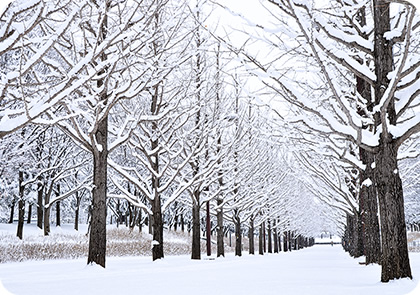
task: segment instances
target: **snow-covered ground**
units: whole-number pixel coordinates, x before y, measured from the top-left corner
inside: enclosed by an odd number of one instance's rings
[[[350,258],[339,245],[318,245],[311,248],[289,253],[236,257],[229,255],[225,258],[211,260],[191,261],[188,256],[177,256],[167,257],[161,261],[152,262],[150,257],[107,258],[107,269],[96,266],[86,266],[86,259],[68,260],[34,261],[0,264],[0,279],[5,289],[0,290],[0,294],[6,294],[6,289],[14,295],[83,294],[184,294],[300,294],[362,294],[377,295],[420,294],[420,289],[415,290],[420,274],[420,253],[411,253],[410,257],[414,277],[413,281],[405,279],[384,284],[380,283],[380,266],[360,266],[357,259]]]

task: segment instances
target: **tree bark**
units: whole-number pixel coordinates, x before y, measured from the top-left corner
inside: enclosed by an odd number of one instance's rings
[[[366,169],[360,172],[360,183],[362,184],[360,193],[364,201],[362,212],[363,212],[362,216],[364,240],[364,252],[366,259],[366,264],[380,263],[381,252],[380,237],[378,214],[378,206],[376,188],[373,184],[374,178],[374,173],[372,167],[374,160],[374,154],[370,153],[364,149],[360,149],[360,157],[362,161],[366,166]],[[370,185],[362,185],[369,179],[373,183]]]
[[[380,212],[380,220],[382,240],[382,256],[381,263],[382,267],[381,282],[387,282],[393,279],[406,278],[404,277],[412,278],[411,270],[409,261],[406,228],[404,210],[404,204],[402,183],[399,174],[397,164],[397,148],[393,146],[391,138],[381,138],[381,141],[385,141],[380,144],[381,149],[376,156],[375,180],[378,193]]]
[[[43,219],[44,229],[44,236],[48,236],[50,232],[50,210],[51,206],[46,207],[45,205],[44,207]],[[45,203],[48,204],[49,204],[50,200],[50,192],[48,192],[45,196]]]
[[[93,146],[93,181],[94,187],[92,191],[92,205],[89,243],[88,260],[88,264],[95,263],[105,268],[106,248],[106,224],[107,208],[106,204],[107,182],[107,163],[108,149],[107,145],[108,129],[108,121],[106,117],[102,121],[98,122],[97,130],[94,135],[98,146]]]
[[[279,251],[278,235],[277,232],[276,221],[274,218],[273,223],[273,232],[274,248],[274,253],[278,253]]]
[[[353,232],[354,236],[354,245],[355,247],[354,252],[354,256],[355,258],[360,257],[364,255],[363,231],[363,226],[361,214],[361,210],[360,208],[358,213],[357,211],[354,216],[354,227],[355,227]]]
[[[61,210],[60,205],[61,205],[60,201],[57,201],[56,204],[56,226],[61,226]],[[60,184],[57,184],[56,189],[56,196],[58,197],[60,194]]]
[[[263,238],[263,225],[261,224],[259,228],[259,255],[264,255]]]
[[[217,199],[217,207],[218,205],[217,214],[217,257],[223,256],[224,257],[225,256],[224,251],[224,240],[223,213],[223,209],[222,205],[223,201],[222,199]]]
[[[268,225],[267,233],[268,237],[268,253],[272,253],[273,252],[272,247],[272,236],[271,221],[269,220],[267,221]]]
[[[241,226],[241,222],[240,218],[238,214],[236,214],[235,216],[234,214],[235,233],[235,256],[242,256],[242,241]]]
[[[288,251],[288,241],[287,243],[288,238],[287,231],[284,231],[283,236],[283,251],[286,252]]]
[[[185,224],[183,214],[181,214],[180,216],[181,222],[180,220],[181,226],[181,231],[184,232],[185,230]]]
[[[7,223],[11,224],[13,223],[14,215],[15,201],[13,201],[10,208],[10,213],[9,222]]]
[[[412,278],[408,254],[407,240],[404,209],[404,201],[402,185],[398,169],[397,159],[398,147],[395,142],[393,137],[387,129],[382,128],[379,141],[378,151],[375,156],[375,163],[374,176],[379,200],[382,254],[381,263],[382,267],[381,282],[387,282],[393,279],[406,278],[404,277]],[[390,5],[389,1],[383,0],[373,0],[374,10],[374,50],[375,72],[377,79],[375,85],[375,105],[380,104],[384,94],[389,85],[389,79],[388,74],[393,71],[393,43],[385,37],[385,34],[390,31]],[[395,108],[395,98],[391,98],[386,110],[386,118],[391,126],[396,125],[397,118]],[[386,122],[382,122],[377,112],[375,119],[375,124],[385,126]]]
[[[30,224],[31,223],[32,215],[32,204],[28,204],[28,213],[27,220],[27,224]]]
[[[248,233],[249,245],[249,254],[250,254],[254,255],[255,253],[254,236],[254,220],[251,216],[250,220],[250,224]]]
[[[61,226],[61,208],[60,208],[61,206],[60,201],[57,201],[56,204],[56,226]]]
[[[208,200],[206,203],[206,236],[207,256],[211,256],[211,229],[210,210],[210,203]]]
[[[44,210],[43,205],[43,195],[44,187],[42,183],[40,181],[37,185],[37,224],[38,228],[42,229],[43,227],[43,214]]]
[[[262,225],[263,242],[263,248],[265,254],[267,251],[266,233],[265,222],[263,222]]]
[[[197,259],[197,260],[201,259],[201,255],[200,234],[200,208],[199,204],[200,200],[200,192],[197,188],[193,193],[194,194],[194,198],[192,210],[192,248],[191,259]]]
[[[90,136],[93,159],[93,183],[90,226],[88,257],[87,264],[95,263],[105,268],[106,252],[106,232],[107,210],[106,197],[107,199],[107,168],[108,146],[108,115],[102,115],[103,107],[107,105],[108,91],[105,78],[99,78],[96,85],[98,89],[102,89],[98,96],[99,101],[97,106],[96,113],[98,119]],[[101,42],[106,39],[108,28],[107,12],[110,6],[110,2],[106,2],[104,18],[99,30],[99,37]],[[101,61],[107,60],[107,54],[103,53],[100,57]],[[99,77],[105,74],[105,70],[98,72]]]
[[[155,200],[154,198],[152,207],[153,217],[153,221],[152,225],[153,229],[153,238],[152,257],[153,261],[157,260],[158,259],[164,258],[163,239],[163,221],[161,209],[161,199],[159,194],[155,194]]]
[[[18,211],[18,221],[17,232],[17,236],[19,239],[23,239],[23,233],[24,219],[25,209],[24,192],[24,188],[23,183],[24,179],[23,175],[23,171],[19,170],[19,192]]]
[[[79,192],[76,191],[75,195],[76,199],[76,204],[75,215],[75,219],[74,228],[77,232],[79,228],[79,214],[81,198],[79,196]]]

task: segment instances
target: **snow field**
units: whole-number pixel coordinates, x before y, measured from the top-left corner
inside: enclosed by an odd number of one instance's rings
[[[170,256],[160,261],[152,262],[150,257],[108,257],[106,270],[96,265],[86,266],[86,259],[66,260],[34,261],[0,264],[0,279],[4,287],[12,294],[18,295],[79,294],[169,294],[173,295],[178,294],[262,294],[266,295],[275,294],[349,294],[390,295],[409,294],[420,294],[419,290],[415,290],[420,272],[420,253],[410,253],[411,264],[414,275],[414,280],[403,279],[385,284],[380,283],[380,269],[379,265],[369,266],[358,265],[364,259],[353,259],[338,246],[321,245],[299,251],[277,254],[236,257],[229,253],[226,258],[218,258],[211,260],[192,261],[188,256]]]

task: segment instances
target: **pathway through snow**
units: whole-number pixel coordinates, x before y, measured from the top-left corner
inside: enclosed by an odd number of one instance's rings
[[[420,254],[414,253],[410,256],[413,272],[415,277],[414,281],[401,280],[384,284],[380,283],[380,266],[363,266],[358,264],[359,260],[350,258],[339,245],[331,246],[323,245],[289,253],[236,257],[230,255],[223,259],[192,261],[186,256],[168,257],[161,261],[152,262],[150,257],[138,257],[108,258],[106,270],[96,266],[85,266],[85,260],[34,261],[15,263],[0,264],[0,280],[7,290],[16,295],[81,294],[172,294],[211,294],[215,295],[230,294],[341,294],[397,295],[410,293],[419,294],[415,289],[420,273]]]

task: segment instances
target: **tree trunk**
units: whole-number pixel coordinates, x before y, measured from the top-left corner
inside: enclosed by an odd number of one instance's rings
[[[278,235],[277,232],[276,221],[274,218],[273,223],[273,232],[274,248],[274,253],[278,253],[279,251]]]
[[[283,251],[286,252],[288,251],[288,241],[287,243],[288,238],[287,231],[284,231],[283,236]]]
[[[263,225],[261,224],[259,228],[259,255],[264,255],[263,238]]]
[[[181,226],[181,231],[184,232],[185,232],[185,224],[183,214],[181,214],[180,216],[181,222],[180,220]]]
[[[206,240],[207,252],[207,256],[211,256],[211,229],[210,210],[210,203],[208,200],[206,203]]]
[[[56,204],[56,226],[61,226],[61,205],[60,201],[57,201]]]
[[[378,206],[376,189],[373,184],[374,178],[374,173],[372,167],[374,160],[374,154],[360,147],[359,150],[359,155],[360,159],[365,166],[365,169],[361,169],[359,175],[360,180],[359,203],[362,224],[363,240],[364,254],[366,258],[366,264],[376,263],[380,263],[380,237],[378,215]],[[372,112],[374,104],[372,98],[372,86],[365,80],[362,77],[356,76],[356,84],[357,92],[367,101],[367,111]],[[363,27],[367,25],[365,8],[361,8],[358,12],[357,19],[361,27]],[[368,114],[366,113],[366,109],[358,108],[358,114],[368,119]],[[372,129],[374,126],[364,125],[364,129]],[[361,36],[367,40],[369,40],[369,35],[365,34]]]
[[[149,234],[153,235],[153,215],[149,214],[148,217],[148,228]]]
[[[218,205],[217,214],[217,257],[223,256],[224,257],[225,256],[224,251],[224,236],[223,217],[223,207],[221,206],[223,202],[223,200],[219,199],[217,199],[217,207]]]
[[[19,192],[18,211],[18,221],[17,232],[17,236],[19,239],[23,239],[23,233],[24,219],[25,209],[24,192],[24,188],[23,183],[24,179],[23,178],[23,171],[19,170]]]
[[[263,222],[262,225],[263,241],[263,245],[264,253],[268,252],[267,251],[266,235],[265,222]]]
[[[364,255],[364,250],[363,235],[364,237],[363,230],[362,216],[360,212],[361,210],[360,208],[358,213],[357,211],[354,216],[354,232],[353,230],[354,238],[353,237],[355,249],[354,247],[354,256],[355,258],[360,257]]]
[[[37,224],[38,228],[42,229],[43,227],[43,214],[44,210],[43,205],[43,195],[44,187],[42,183],[40,181],[37,186]]]
[[[200,209],[199,205],[200,193],[198,189],[197,189],[193,191],[194,197],[192,211],[192,248],[191,259],[201,259],[200,237]]]
[[[268,253],[272,253],[273,252],[272,247],[272,238],[271,221],[269,220],[267,221],[268,225],[267,233],[268,237]]]
[[[237,214],[235,217],[234,215],[235,233],[235,256],[242,256],[242,242],[241,227],[241,223],[240,218]]]
[[[95,263],[105,268],[106,248],[106,225],[107,207],[106,203],[107,185],[107,160],[108,150],[107,144],[108,126],[107,117],[105,119],[99,122],[94,136],[97,141],[97,146],[94,147],[93,158],[93,181],[94,187],[92,191],[92,203],[91,218],[89,243],[88,260],[88,264]]]
[[[28,207],[28,213],[27,220],[27,224],[30,224],[31,223],[32,215],[32,204],[29,204]]]
[[[44,236],[48,236],[50,232],[50,208],[52,207],[48,206],[49,207],[44,206],[43,218],[44,230]],[[50,192],[48,192],[45,196],[45,204],[49,204],[50,200]]]
[[[11,224],[13,223],[14,215],[15,201],[13,201],[10,208],[10,213],[9,222],[7,223]]]
[[[252,217],[250,220],[250,225],[248,233],[249,245],[249,254],[255,255],[254,236],[254,220]]]
[[[77,232],[79,228],[79,214],[81,198],[79,196],[79,192],[76,191],[75,195],[76,199],[76,204],[75,215],[75,219],[74,228]]]
[[[153,216],[153,220],[152,224],[153,228],[153,236],[152,257],[153,261],[157,260],[158,259],[164,258],[163,241],[163,221],[161,209],[161,199],[159,194],[155,194],[155,200],[154,198],[152,208]]]
[[[363,185],[364,182],[370,180],[370,181],[374,180],[374,173],[371,165],[374,163],[374,154],[370,153],[364,149],[360,149],[360,157],[362,161],[366,166],[366,169],[361,171],[360,176],[360,182],[362,185],[360,192],[363,200],[362,216],[364,240],[364,253],[366,257],[366,264],[376,263],[380,263],[381,250],[379,225],[378,214],[378,206],[376,188],[373,184],[367,185]]]
[[[381,263],[382,267],[381,282],[387,282],[390,280],[408,277],[412,278],[411,270],[409,261],[406,228],[404,210],[404,204],[402,183],[399,174],[397,164],[397,148],[392,145],[392,138],[381,138],[380,150],[376,157],[375,179],[379,200],[382,249],[382,256]]]
[[[293,243],[292,234],[290,230],[288,232],[288,250],[291,251],[292,251],[293,245]]]
[[[278,232],[278,248],[280,253],[282,250],[282,242],[281,244],[282,233],[280,232]]]
[[[393,140],[393,137],[386,128],[382,128],[379,141],[378,151],[375,156],[375,163],[374,176],[379,200],[382,254],[381,263],[382,267],[381,282],[387,282],[393,279],[406,278],[404,277],[412,278],[411,270],[409,261],[406,230],[404,208],[404,201],[402,184],[398,169],[397,159],[398,147]],[[374,54],[376,80],[375,87],[375,105],[378,105],[382,101],[384,93],[389,85],[389,79],[388,74],[392,72],[394,64],[393,55],[393,44],[384,35],[390,31],[390,5],[389,1],[383,0],[374,0]],[[395,98],[391,98],[387,106],[386,113],[386,118],[391,126],[395,126],[397,121],[395,106]],[[376,125],[384,124],[377,114],[375,120]]]
[[[139,228],[139,232],[142,232],[142,210],[144,209],[139,208],[139,219],[138,224]]]
[[[108,92],[105,78],[99,78],[96,83],[97,89],[102,89],[98,97],[100,100],[98,103],[96,113],[98,120],[95,127],[90,135],[90,138],[93,157],[93,183],[90,226],[88,257],[87,264],[95,263],[105,268],[106,252],[106,236],[107,206],[106,202],[107,194],[107,170],[108,144],[108,119],[107,115],[102,115],[103,108],[107,104]],[[106,38],[108,27],[107,12],[110,6],[110,2],[106,2],[105,7],[105,14],[98,36],[103,42]],[[100,57],[101,62],[107,60],[107,54],[103,53]],[[99,77],[105,74],[104,70],[98,73]]]

